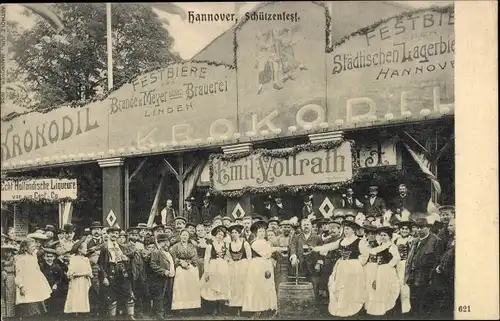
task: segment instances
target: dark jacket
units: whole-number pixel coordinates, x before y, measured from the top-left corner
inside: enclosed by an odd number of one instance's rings
[[[393,200],[392,209],[395,214],[399,209],[399,213],[403,211],[405,209],[411,213],[415,212],[415,201],[413,197],[408,194],[407,193],[406,197],[402,197],[399,195]]]
[[[191,222],[195,224],[199,224],[202,223],[202,219],[201,214],[198,208],[194,206],[193,206],[189,209],[188,210],[185,206],[183,214],[185,218],[186,218],[188,222]]]
[[[382,217],[384,213],[384,209],[386,209],[385,201],[380,197],[377,196],[375,199],[373,204],[370,203],[370,198],[367,198],[364,203],[364,212],[365,216],[370,214],[375,216],[376,217]]]
[[[423,241],[416,241],[412,243],[406,264],[405,271],[405,283],[411,286],[425,286],[429,285],[431,274],[436,266],[436,263],[439,257],[442,252],[440,248],[440,239],[434,234],[430,233]]]
[[[297,233],[299,234],[294,234],[290,242],[290,259],[292,255],[296,255],[299,262],[299,270],[301,274],[310,275],[314,273],[314,269],[317,262],[319,258],[319,254],[316,252],[312,252],[312,247],[318,246],[323,244],[321,237],[315,233],[311,233],[307,241],[303,233]]]
[[[201,218],[203,222],[208,221],[212,221],[213,218],[217,215],[218,215],[217,210],[215,206],[211,204],[210,204],[207,206],[202,205],[201,210]]]

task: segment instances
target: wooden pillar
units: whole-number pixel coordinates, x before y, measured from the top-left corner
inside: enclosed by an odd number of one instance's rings
[[[127,224],[129,219],[125,217],[125,181],[124,158],[113,158],[111,159],[106,159],[98,161],[99,165],[102,169],[103,199],[103,226],[108,227],[113,225],[117,225],[124,229],[128,228]]]
[[[185,178],[184,171],[184,158],[182,154],[181,153],[178,157],[178,177],[179,175],[178,182],[179,193],[178,204],[178,213],[183,216],[184,202],[184,182]]]

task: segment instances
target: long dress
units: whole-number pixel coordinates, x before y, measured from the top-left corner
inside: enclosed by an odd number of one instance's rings
[[[270,244],[264,240],[254,240],[252,243],[252,257],[248,265],[248,270],[246,278],[243,284],[245,284],[245,292],[243,300],[242,311],[255,312],[261,312],[269,310],[277,310],[277,297],[274,280],[274,274],[272,262],[270,258],[273,250]],[[258,254],[254,249],[257,244],[261,248]],[[268,278],[264,277],[267,271],[271,272],[271,276]]]
[[[230,291],[230,299],[228,305],[232,307],[241,307],[243,304],[243,299],[245,292],[245,287],[242,283],[246,278],[248,267],[248,262],[251,257],[251,250],[249,244],[245,240],[241,240],[241,244],[239,249],[234,249],[233,242],[229,243],[229,252],[230,256],[229,267]]]
[[[70,258],[67,275],[70,279],[67,297],[64,309],[64,313],[86,313],[90,312],[89,294],[89,290],[91,286],[92,270],[89,259],[86,257],[79,255],[75,255]]]
[[[344,238],[339,241],[320,246],[320,254],[325,255],[331,250],[339,250],[340,256],[334,267],[328,283],[329,293],[329,303],[328,310],[331,315],[341,317],[348,317],[357,314],[362,308],[365,302],[366,295],[365,284],[365,274],[363,269],[361,256],[366,254],[366,244],[354,235],[348,238]]]
[[[15,301],[16,297],[15,274],[15,260],[13,255],[11,258],[2,262],[2,271],[1,298],[2,302],[1,311],[1,317],[11,317],[15,316]]]
[[[202,285],[201,294],[202,298],[208,301],[216,301],[220,300],[225,301],[230,299],[230,290],[229,268],[227,260],[227,247],[225,243],[217,245],[217,241],[213,241],[212,244],[207,247],[205,257],[205,271],[200,281]],[[208,274],[208,281],[206,277]]]
[[[44,301],[50,297],[52,290],[46,278],[41,271],[38,262],[38,257],[34,254],[21,254],[16,257],[15,263],[16,277],[15,275],[16,293],[16,305],[19,305],[20,316],[24,317],[29,316],[39,315],[46,312]],[[24,295],[21,295],[20,288],[22,286],[24,290]]]
[[[395,243],[398,249],[400,256],[401,260],[396,264],[396,270],[400,284],[400,293],[401,307],[402,313],[407,313],[411,310],[410,297],[410,290],[409,286],[405,282],[405,272],[406,262],[410,248],[411,241],[411,237],[400,237],[396,239]]]
[[[377,272],[377,254],[369,254],[367,258],[367,262],[363,267],[365,274],[365,290],[366,296],[365,309],[371,309],[370,305],[377,300],[375,291],[373,289],[373,284],[376,280]],[[378,245],[377,241],[368,241],[367,244],[368,249],[376,248]]]
[[[184,244],[180,242],[175,244],[171,247],[170,251],[174,259],[174,263],[176,267],[173,289],[172,310],[192,309],[201,307],[199,272],[197,265],[198,257],[196,247],[190,243]],[[181,265],[182,260],[188,264],[188,268],[183,268]]]
[[[401,260],[396,246],[391,243],[391,246],[377,253],[377,267],[376,280],[372,287],[374,294],[371,298],[373,298],[366,310],[368,314],[380,316],[394,308],[397,299],[400,293],[400,283],[396,271],[396,265]]]

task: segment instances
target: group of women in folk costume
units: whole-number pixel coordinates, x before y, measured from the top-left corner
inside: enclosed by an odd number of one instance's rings
[[[394,308],[400,292],[400,283],[396,270],[396,266],[401,261],[398,249],[392,240],[393,228],[386,226],[376,228],[370,225],[363,226],[366,232],[366,238],[360,238],[355,233],[363,227],[352,221],[346,219],[343,223],[343,236],[340,240],[320,246],[316,246],[313,250],[325,255],[330,251],[337,250],[341,256],[333,268],[328,282],[329,294],[329,313],[335,316],[344,317],[352,316],[360,312],[364,306],[368,315],[384,315]]]

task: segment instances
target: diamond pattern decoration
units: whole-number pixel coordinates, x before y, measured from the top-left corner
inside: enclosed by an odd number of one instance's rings
[[[329,199],[328,197],[325,197],[322,203],[319,208],[319,210],[323,215],[324,217],[329,218],[333,216],[333,213],[335,208],[332,203]]]
[[[238,203],[237,203],[232,212],[233,213],[231,213],[234,218],[242,218],[246,214],[244,210],[240,204]]]
[[[110,210],[107,216],[106,215],[106,220],[109,226],[113,226],[116,223],[117,219],[117,218],[113,210]]]

